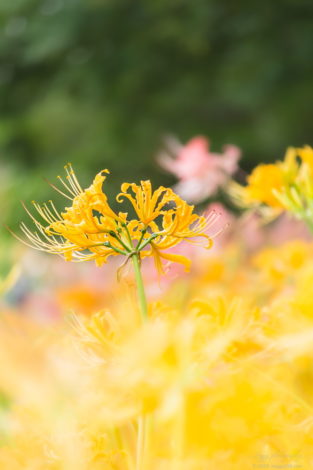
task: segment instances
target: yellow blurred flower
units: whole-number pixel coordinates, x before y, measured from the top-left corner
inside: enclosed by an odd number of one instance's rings
[[[302,148],[298,148],[297,150],[298,154],[302,160],[303,162],[307,163],[310,167],[311,170],[313,170],[313,148],[307,145]]]
[[[301,268],[307,264],[312,262],[313,258],[313,247],[312,243],[308,243],[300,240],[294,240],[285,243],[279,247],[268,247],[259,252],[252,260],[253,265],[257,267],[262,275],[264,275],[266,280],[269,281],[271,286],[275,287],[276,284],[294,278],[297,272]]]
[[[280,191],[283,187],[284,181],[282,169],[278,166],[271,164],[266,165],[264,164],[256,167],[248,177],[247,180],[247,186],[245,189],[246,203],[258,203],[260,202],[276,208],[282,208],[282,205],[275,195],[273,191],[274,190]]]
[[[284,210],[293,213],[294,216],[305,221],[312,230],[313,228],[313,149],[308,146],[301,148],[295,148],[291,147],[287,149],[284,160],[278,161],[274,164],[262,164],[257,166],[247,178],[247,185],[244,187],[234,182],[230,187],[230,193],[240,206],[247,207],[254,207],[263,210],[264,215],[277,216]]]
[[[84,313],[88,315],[93,313],[98,310],[103,306],[103,302],[105,297],[104,293],[97,289],[93,288],[87,284],[82,283],[78,283],[71,286],[59,288],[56,292],[56,297],[61,309],[65,312],[67,310]]]
[[[111,312],[107,310],[88,316],[75,316],[72,325],[63,322],[46,325],[18,315],[3,317],[0,332],[0,374],[1,388],[7,399],[0,400],[0,468],[16,470],[129,470],[165,470],[169,469],[200,470],[220,468],[224,470],[245,469],[269,460],[272,466],[295,466],[312,467],[312,366],[312,303],[307,294],[312,283],[312,270],[306,262],[306,249],[295,245],[285,249],[287,271],[295,271],[295,290],[276,294],[273,301],[263,300],[263,307],[258,307],[245,296],[235,298],[229,293],[231,286],[225,283],[223,296],[212,295],[209,288],[198,295],[199,286],[194,282],[192,296],[179,308],[162,303],[152,306],[148,322],[130,324],[129,317],[136,318],[131,304],[123,304]],[[138,446],[143,430],[137,422],[143,415],[146,421],[142,459],[138,460]],[[261,290],[270,281],[260,276],[255,288]],[[283,257],[280,248],[271,256]]]

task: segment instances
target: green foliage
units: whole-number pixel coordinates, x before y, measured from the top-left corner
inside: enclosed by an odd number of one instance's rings
[[[309,144],[312,137],[313,108],[312,102],[313,64],[311,59],[313,32],[313,13],[311,0],[265,0],[261,2],[214,0],[15,0],[0,3],[1,38],[0,45],[0,98],[2,103],[0,121],[0,145],[3,159],[16,162],[23,171],[31,169],[50,177],[60,172],[64,163],[70,160],[87,181],[94,171],[107,167],[111,169],[114,189],[122,180],[152,177],[156,183],[173,181],[157,169],[154,157],[161,144],[163,135],[170,132],[185,140],[196,134],[204,134],[210,137],[216,150],[225,143],[235,143],[243,148],[246,168],[253,166],[257,160],[268,160],[282,157],[286,145]],[[46,196],[48,191],[43,186],[39,193]],[[20,188],[23,199],[28,191]]]

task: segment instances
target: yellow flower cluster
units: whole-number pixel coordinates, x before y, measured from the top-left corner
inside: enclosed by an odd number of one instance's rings
[[[310,223],[313,219],[313,149],[308,146],[301,148],[288,148],[283,161],[279,161],[274,164],[262,164],[257,166],[247,178],[247,185],[244,187],[234,183],[231,188],[230,191],[239,204],[245,207],[267,207],[272,215],[277,215],[286,210],[291,212],[297,217]]]
[[[266,248],[244,263],[238,258],[235,269],[228,266],[239,255],[226,250],[219,260],[225,267],[223,279],[218,278],[209,282],[205,271],[193,279],[192,290],[180,308],[171,305],[176,297],[174,285],[161,301],[150,305],[150,320],[139,326],[134,320],[136,315],[126,298],[122,299],[119,308],[101,311],[90,316],[74,316],[71,322],[47,327],[27,319],[3,315],[0,333],[0,381],[2,385],[0,468],[16,470],[103,470],[165,470],[169,468],[191,470],[248,468],[266,463],[275,468],[286,466],[312,468],[312,375],[313,303],[307,293],[313,278],[313,244],[298,241],[288,243],[272,250],[271,261]],[[175,287],[183,291],[182,280]],[[213,294],[217,284],[221,294]]]
[[[174,247],[183,240],[189,240],[201,237],[205,239],[207,248],[212,246],[212,238],[207,233],[208,229],[213,225],[218,217],[217,213],[211,213],[208,217],[200,216],[194,213],[194,206],[190,206],[169,188],[161,187],[153,191],[150,181],[142,181],[140,185],[124,183],[117,198],[117,202],[122,202],[124,198],[130,201],[136,214],[136,218],[128,219],[128,214],[124,212],[114,212],[109,205],[106,194],[101,190],[109,170],[104,170],[97,174],[91,186],[83,191],[70,164],[65,167],[67,173],[66,180],[59,178],[66,192],[62,191],[53,185],[54,188],[71,201],[71,206],[66,208],[64,212],[59,213],[52,201],[43,205],[33,203],[43,222],[35,218],[29,210],[25,208],[32,219],[38,231],[33,233],[23,222],[21,228],[33,248],[55,254],[64,255],[65,259],[77,261],[94,260],[100,267],[111,256],[121,255],[129,257],[136,254],[143,258],[149,256],[153,257],[158,271],[163,272],[162,260],[182,263],[188,271],[190,264],[189,259],[184,256],[166,251]]]

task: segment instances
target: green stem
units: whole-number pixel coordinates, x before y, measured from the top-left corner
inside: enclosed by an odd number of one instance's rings
[[[126,245],[123,241],[115,232],[111,231],[109,234],[119,242],[124,249],[128,252],[130,252],[131,248]]]
[[[141,272],[139,258],[140,255],[138,253],[134,253],[132,256],[132,260],[133,262],[136,282],[137,286],[137,290],[139,303],[141,316],[143,321],[145,321],[148,315],[147,301],[146,298],[145,292],[144,285]]]
[[[146,321],[148,314],[147,303],[141,271],[140,266],[140,254],[136,251],[132,256],[137,287],[138,297],[142,322]],[[145,456],[145,446],[147,435],[147,420],[146,416],[142,414],[138,419],[137,437],[136,456],[136,470],[143,470],[144,466]]]
[[[142,322],[145,322],[148,316],[148,312],[147,303],[144,286],[143,280],[140,267],[140,255],[138,251],[136,251],[131,255],[133,263],[135,276],[137,287],[137,291]],[[146,416],[142,414],[138,419],[137,437],[136,456],[136,470],[143,470],[145,458],[145,450],[146,428]],[[124,225],[130,245],[132,246],[132,240],[128,229],[126,225]],[[144,235],[144,232],[140,240],[141,241]]]
[[[130,246],[131,247],[133,247],[133,243],[131,238],[130,233],[126,224],[121,225],[125,228],[128,240],[129,240]]]
[[[141,236],[137,244],[137,248],[141,246],[140,245],[142,241],[147,230],[146,226],[143,230],[142,228],[141,235]]]
[[[127,255],[127,252],[125,252],[116,247],[115,247],[108,242],[104,242],[106,243],[103,243],[103,247],[104,246],[108,247],[117,252],[125,256]]]
[[[154,233],[149,239],[145,240],[143,244],[140,247],[139,243],[136,249],[139,251],[140,251],[158,236],[159,236],[159,233]]]

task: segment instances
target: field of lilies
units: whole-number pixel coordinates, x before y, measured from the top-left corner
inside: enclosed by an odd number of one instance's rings
[[[178,179],[174,187],[154,187],[150,181],[125,181],[115,197],[106,193],[106,181],[115,176],[103,168],[86,187],[81,187],[79,167],[67,164],[61,176],[47,186],[47,203],[24,201],[25,216],[18,230],[7,227],[10,235],[0,249],[7,262],[0,279],[0,470],[241,470],[268,468],[294,468],[308,470],[313,468],[313,168],[313,148],[288,148],[285,155],[272,164],[260,164],[247,175],[240,168],[240,149],[233,145],[226,145],[219,154],[212,152],[207,138],[197,136],[184,145],[172,137],[167,139],[165,149],[157,158],[158,164]],[[64,198],[63,206],[52,200],[56,192]]]

